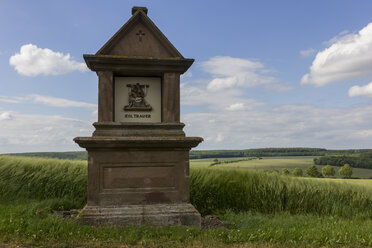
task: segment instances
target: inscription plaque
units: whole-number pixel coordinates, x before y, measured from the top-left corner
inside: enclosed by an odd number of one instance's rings
[[[115,108],[115,122],[161,122],[161,79],[156,77],[115,77]]]

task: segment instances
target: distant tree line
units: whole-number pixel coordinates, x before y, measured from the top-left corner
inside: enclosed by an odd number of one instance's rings
[[[79,151],[75,152],[45,152],[25,153],[19,153],[5,154],[8,155],[20,156],[29,157],[35,157],[54,158],[62,159],[81,160],[87,160],[87,158],[88,156],[86,151]]]
[[[217,157],[221,158],[242,157],[268,157],[291,156],[317,156],[336,155],[351,154],[349,155],[361,154],[369,152],[372,152],[372,149],[360,149],[338,150],[329,150],[321,148],[298,148],[261,148],[257,149],[235,150],[210,150],[202,151],[192,150],[190,153],[190,159],[213,158]]]
[[[372,165],[367,163],[365,157],[363,157],[364,162],[359,161],[357,166],[355,163],[354,159],[360,155],[372,156],[372,149],[360,149],[338,150],[329,150],[321,148],[300,148],[263,148],[240,150],[207,150],[203,151],[197,150],[192,150],[190,153],[190,159],[213,158],[222,158],[245,157],[270,157],[293,156],[323,156],[315,161],[315,164],[323,165],[330,164],[336,166],[342,166],[347,163],[353,167],[366,168],[372,168]],[[76,152],[46,152],[24,153],[5,154],[9,155],[35,157],[41,157],[65,159],[87,160],[87,151],[78,151]],[[330,156],[335,160],[340,159],[339,163],[329,163],[325,162]]]
[[[364,152],[366,153],[361,153],[357,155],[328,155],[317,158],[314,158],[314,164],[319,165],[345,166],[343,165],[348,164],[352,167],[357,168],[361,168],[372,169],[372,152]]]

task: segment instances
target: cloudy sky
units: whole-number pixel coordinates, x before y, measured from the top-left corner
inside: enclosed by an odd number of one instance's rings
[[[70,151],[79,149],[72,139],[77,136],[90,136],[93,130],[92,124],[97,118],[97,75],[86,68],[81,54],[94,54],[131,16],[131,6],[146,6],[150,9],[148,15],[182,54],[187,58],[195,58],[195,63],[181,79],[181,119],[186,125],[185,130],[188,136],[202,136],[205,140],[198,149],[235,149],[273,147],[372,148],[372,1],[324,0],[301,1],[253,0],[219,1],[205,0],[176,1],[172,0],[152,1],[117,0],[105,1],[46,1],[9,0],[1,2],[0,15],[0,153],[44,151]]]

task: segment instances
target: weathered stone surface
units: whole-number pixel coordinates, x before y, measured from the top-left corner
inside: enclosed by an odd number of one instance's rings
[[[182,130],[185,125],[182,123],[129,123],[107,122],[95,122],[93,124],[96,130],[94,131],[93,136],[113,136],[117,137],[124,136],[132,136],[139,137],[143,136],[166,137],[184,137],[185,135],[184,131]]]
[[[106,139],[108,138],[99,137],[99,138],[82,138],[88,142],[84,143],[77,142],[88,150],[88,205],[97,206],[116,206],[132,204],[172,203],[189,202],[189,153],[190,145],[183,143],[185,138],[181,139],[171,139],[174,143],[167,140],[160,144],[154,139],[147,137],[142,137],[141,142],[137,143],[133,142],[129,137],[122,137],[121,142],[115,143],[119,138]],[[198,144],[201,141],[197,140],[194,145]],[[102,139],[106,142],[101,143]],[[92,143],[92,139],[96,141]]]
[[[140,10],[143,11],[147,16],[148,11],[149,10],[145,7],[135,6],[132,8],[132,15],[136,13],[136,12]]]
[[[163,107],[162,114],[162,122],[171,123],[175,123],[180,122],[180,77],[179,73],[168,73],[163,73],[162,88],[162,109]]]
[[[110,39],[96,54],[99,55],[113,55],[136,56],[160,58],[184,58],[175,47],[169,41],[165,36],[156,26],[147,15],[145,7],[134,7],[132,11],[133,15]]]
[[[200,227],[201,220],[201,216],[191,204],[183,203],[177,204],[154,204],[132,205],[127,205],[116,207],[109,207],[87,206],[82,210],[78,218],[78,221],[83,224],[96,225],[100,225],[104,224],[109,225],[118,225],[122,226],[129,225],[141,225],[164,226],[193,226]]]
[[[108,71],[101,71],[97,73],[97,74],[99,78],[98,93],[98,121],[105,122],[113,121],[113,117],[114,117],[113,113],[114,109],[113,96],[113,85],[112,83],[114,79],[113,74],[112,72]]]
[[[194,63],[194,59],[166,58],[140,57],[117,56],[109,55],[90,55],[84,54],[84,59],[89,69],[96,71],[111,71],[116,72],[116,76],[161,76],[163,72],[177,72],[183,74]]]
[[[123,27],[94,55],[84,55],[85,62],[90,69],[96,72],[99,78],[98,107],[98,122],[94,123],[96,129],[91,137],[78,137],[73,140],[88,151],[88,192],[87,205],[81,212],[78,219],[81,223],[96,225],[104,224],[115,225],[138,225],[142,224],[159,226],[182,225],[200,227],[200,215],[190,203],[189,184],[189,150],[204,140],[199,137],[186,137],[183,130],[184,124],[180,122],[180,75],[187,71],[194,61],[193,59],[185,59],[153,23],[147,15],[147,7],[135,7],[131,10],[133,15]],[[120,84],[120,76],[131,80],[134,76],[139,80],[146,77],[156,78],[161,84],[160,90],[155,95],[161,97],[161,113],[156,112],[156,117],[147,123],[139,118],[138,122],[130,122],[124,118],[115,118],[117,113],[124,114],[117,110],[130,111],[123,106],[123,101],[114,101],[126,94],[135,93],[132,98],[141,103],[148,94],[132,91],[126,91],[116,87]],[[150,107],[146,113],[151,113],[156,108]]]
[[[145,137],[137,136],[122,137],[100,136],[95,136],[93,137],[75,137],[74,141],[84,148],[90,149],[95,148],[144,148],[187,148],[189,151],[192,147],[196,147],[203,139],[199,137],[171,137],[164,136],[160,137],[154,136]]]

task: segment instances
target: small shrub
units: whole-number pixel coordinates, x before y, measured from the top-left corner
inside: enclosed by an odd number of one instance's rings
[[[352,167],[348,164],[346,164],[338,170],[339,175],[345,178],[349,178],[351,177],[353,172],[352,171]]]
[[[322,171],[322,175],[326,177],[330,177],[335,175],[335,170],[333,166],[329,165],[325,166],[320,170]]]
[[[319,173],[317,167],[314,165],[311,166],[306,169],[306,174],[310,177],[318,177]]]
[[[282,175],[287,175],[285,176],[290,175],[290,171],[286,168],[283,168],[281,172]]]
[[[276,174],[280,174],[278,170],[274,169],[271,171],[271,173]]]
[[[298,168],[295,168],[292,174],[294,175],[292,176],[301,177],[303,176],[303,170],[302,169],[297,167]]]

